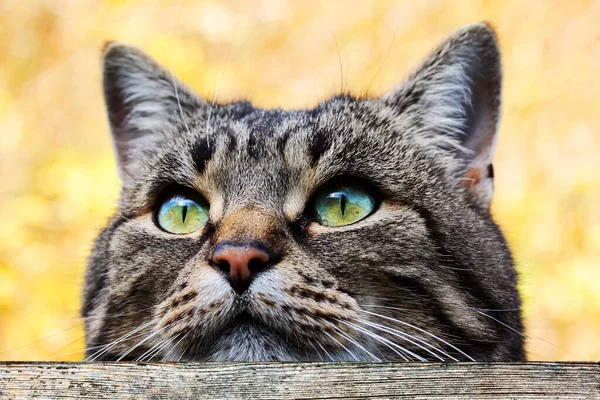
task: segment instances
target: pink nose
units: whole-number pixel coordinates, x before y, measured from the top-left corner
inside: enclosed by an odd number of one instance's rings
[[[261,245],[257,243],[255,244],[223,242],[217,245],[214,250],[211,259],[212,264],[227,275],[232,288],[240,295],[244,293],[249,287],[252,280],[255,275],[267,268],[271,259],[267,250]]]

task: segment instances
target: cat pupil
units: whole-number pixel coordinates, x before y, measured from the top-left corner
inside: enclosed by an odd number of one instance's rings
[[[187,213],[188,206],[187,205],[183,207],[182,214],[182,222],[185,223],[185,221]]]
[[[347,201],[347,199],[345,195],[343,194],[342,193],[340,200],[341,213],[343,216],[345,212],[345,208]]]

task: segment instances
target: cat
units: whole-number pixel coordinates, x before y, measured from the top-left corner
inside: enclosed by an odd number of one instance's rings
[[[502,72],[497,38],[487,23],[475,23],[454,32],[404,82],[376,99],[337,95],[308,110],[259,109],[244,100],[220,105],[204,100],[139,49],[110,41],[103,52],[103,80],[105,99],[122,187],[117,210],[95,242],[86,273],[82,312],[86,331],[86,360],[287,361],[515,361],[526,360],[516,271],[507,243],[490,214],[494,175],[492,162],[500,114]]]

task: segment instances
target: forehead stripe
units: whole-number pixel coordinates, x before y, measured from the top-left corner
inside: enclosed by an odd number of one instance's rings
[[[203,173],[205,169],[208,162],[212,158],[214,150],[214,141],[210,136],[206,136],[197,140],[193,147],[192,152],[192,158],[196,169],[199,173]]]
[[[310,159],[310,163],[311,167],[314,167],[321,157],[332,145],[330,136],[329,136],[327,131],[323,130],[319,130],[314,133],[311,143],[310,143],[308,148],[308,152]]]

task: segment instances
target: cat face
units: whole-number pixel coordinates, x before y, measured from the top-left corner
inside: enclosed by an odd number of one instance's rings
[[[118,210],[97,240],[87,269],[83,311],[86,322],[87,357],[93,360],[324,360],[415,361],[524,360],[520,306],[512,260],[504,239],[488,212],[493,188],[492,157],[499,115],[501,74],[498,49],[494,34],[486,24],[473,24],[457,32],[443,43],[405,82],[381,98],[334,97],[309,110],[262,110],[246,102],[215,104],[204,101],[138,49],[111,42],[104,51],[104,85],[107,108],[123,185]]]

